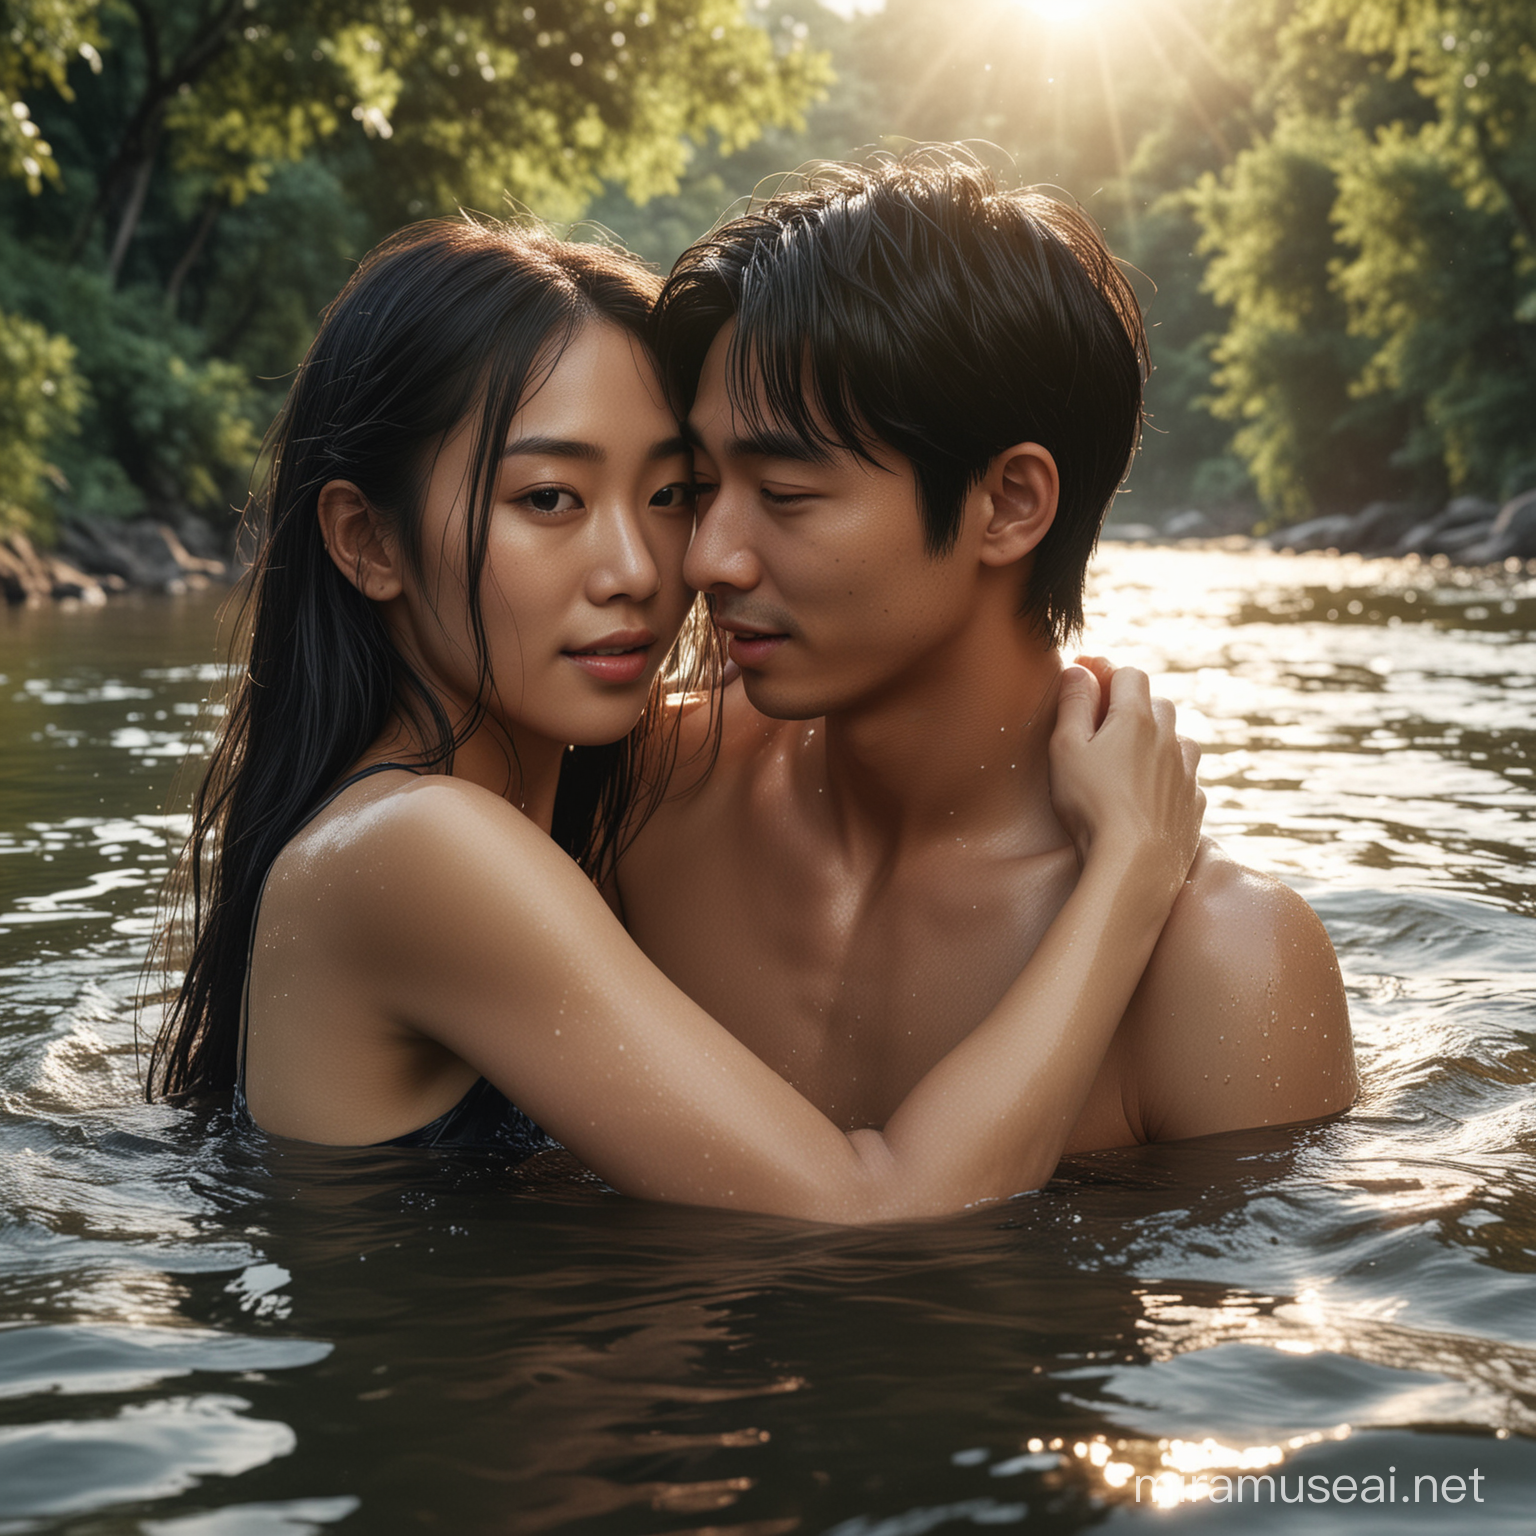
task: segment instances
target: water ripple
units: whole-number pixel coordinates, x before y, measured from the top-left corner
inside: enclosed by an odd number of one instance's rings
[[[625,1202],[557,1162],[509,1170],[489,1160],[298,1147],[230,1131],[226,1115],[142,1103],[137,1037],[158,1015],[135,1012],[155,894],[186,823],[172,777],[206,740],[205,691],[220,681],[206,596],[0,616],[0,1402],[0,1531],[276,1536],[321,1530],[636,1533],[922,1532],[1036,1520],[1065,1531],[1140,1514],[1136,1478],[1244,1468],[1286,1475],[1487,1477],[1478,1530],[1525,1531],[1536,1481],[1536,783],[1536,581],[1407,563],[1109,546],[1092,575],[1090,647],[1152,669],[1204,746],[1210,829],[1239,857],[1296,885],[1316,906],[1340,951],[1367,1086],[1361,1105],[1339,1122],[1073,1158],[1047,1190],[951,1222],[858,1233]],[[1280,1529],[1280,1508],[1225,1513],[1207,1502],[1199,1516],[1213,1529]],[[1394,1508],[1431,1531],[1443,1509]]]

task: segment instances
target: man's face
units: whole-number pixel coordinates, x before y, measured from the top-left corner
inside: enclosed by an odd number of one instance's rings
[[[842,449],[813,460],[792,435],[754,428],[735,413],[726,389],[726,354],[733,328],[718,335],[706,359],[688,428],[695,445],[700,517],[683,569],[689,584],[714,596],[716,620],[726,632],[753,707],[774,718],[806,719],[867,703],[927,665],[941,665],[944,645],[962,630],[971,612],[979,571],[963,531],[955,552],[935,559],[925,550],[916,481],[909,460],[882,448],[877,467]]]

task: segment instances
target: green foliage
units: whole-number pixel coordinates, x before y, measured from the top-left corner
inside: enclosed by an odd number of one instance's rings
[[[1269,8],[1274,60],[1265,73],[1262,105],[1271,118],[1260,140],[1192,194],[1210,261],[1207,286],[1231,316],[1217,349],[1215,411],[1240,424],[1234,440],[1269,503],[1286,518],[1404,491],[1435,495],[1449,489],[1496,495],[1519,479],[1536,452],[1536,12],[1518,0],[1298,0]]]
[[[290,0],[0,0],[0,306],[74,348],[83,433],[55,412],[36,451],[67,475],[69,504],[111,510],[238,501],[255,433],[274,408],[323,306],[365,249],[400,223],[465,207],[597,220],[660,265],[762,181],[808,160],[917,141],[972,140],[1014,180],[1062,187],[1100,221],[1143,294],[1152,346],[1148,431],[1120,517],[1259,498],[1282,520],[1390,495],[1506,491],[1536,474],[1536,6],[1517,0],[1130,0],[1093,24],[1053,27],[1019,0],[888,0],[882,11],[843,18],[805,0]]]
[[[81,383],[72,366],[73,350],[66,339],[48,334],[40,325],[0,310],[0,531],[46,532],[53,511],[50,490],[59,480],[59,471],[45,457],[41,446],[75,431],[82,398]]]
[[[27,97],[37,85],[45,85],[69,99],[68,70],[83,59],[94,68],[101,67],[95,16],[99,0],[6,0],[0,8],[0,177],[20,177],[34,195],[41,190],[45,180],[56,183],[59,175],[52,147],[34,122]]]
[[[836,89],[810,112],[803,131],[772,131],[747,150],[728,157],[713,145],[697,154],[679,194],[636,205],[615,188],[592,206],[591,215],[664,268],[695,237],[761,183],[814,158],[846,158],[879,146],[896,150],[912,142],[967,140],[1011,183],[1043,183],[1079,200],[1106,229],[1114,249],[1140,270],[1155,367],[1148,388],[1149,428],[1118,517],[1151,517],[1194,500],[1224,504],[1253,498],[1247,471],[1227,446],[1231,431],[1201,403],[1211,390],[1210,347],[1224,322],[1202,287],[1193,210],[1172,193],[1223,162],[1245,122],[1245,98],[1192,39],[1211,32],[1224,0],[1181,0],[1179,7],[1126,7],[1124,27],[1053,29],[1017,0],[889,0],[882,11],[844,21],[805,0],[768,0],[760,15],[775,36],[802,34],[808,46],[831,54]],[[1160,12],[1182,18],[1172,35]]]
[[[72,353],[80,380],[78,438],[57,411],[27,414],[23,438],[58,464],[63,506],[118,515],[192,507],[214,512],[241,500],[259,434],[308,342],[320,311],[367,248],[403,222],[473,206],[500,213],[524,203],[547,215],[573,217],[608,182],[639,198],[676,189],[693,138],[736,149],[773,125],[790,130],[829,77],[824,59],[795,38],[771,37],[740,0],[352,0],[4,0],[0,61],[0,303]]]
[[[1504,201],[1471,197],[1444,145],[1449,125],[1437,122],[1410,134],[1393,124],[1355,164],[1341,168],[1335,220],[1341,242],[1351,254],[1336,270],[1336,287],[1348,307],[1350,329],[1374,345],[1355,382],[1358,396],[1401,402],[1412,415],[1399,458],[1415,470],[1427,466],[1456,489],[1495,495],[1536,447],[1536,326],[1518,317],[1527,297],[1523,240]]]
[[[387,43],[404,85],[392,119],[388,158],[405,214],[472,205],[495,210],[510,196],[550,217],[574,217],[607,181],[621,184],[636,201],[676,191],[687,160],[686,141],[713,136],[728,150],[755,140],[764,125],[795,125],[804,104],[829,81],[824,59],[804,48],[776,48],[766,30],[749,22],[738,0],[547,0],[541,5],[465,6],[453,25],[432,29],[410,49]]]
[[[198,330],[167,320],[158,295],[134,288],[114,289],[100,273],[77,268],[57,272],[28,252],[0,241],[0,304],[10,308],[21,297],[42,327],[71,336],[71,341],[53,338],[85,387],[70,397],[80,430],[60,440],[57,420],[34,422],[29,441],[50,443],[58,467],[57,502],[66,510],[129,517],[148,510],[163,513],[183,506],[218,514],[240,498],[257,445],[252,396],[244,370],[225,360],[206,356]]]
[[[766,125],[796,124],[803,105],[829,81],[824,59],[801,46],[779,47],[734,0],[455,0],[419,9],[401,0],[201,0],[139,0],[131,12],[114,13],[107,64],[130,82],[113,160],[101,171],[97,215],[122,200],[112,255],[135,214],[131,186],[163,141],[172,172],[230,206],[266,191],[275,168],[339,146],[351,174],[347,190],[385,229],[414,217],[475,205],[493,211],[518,201],[552,217],[575,216],[605,182],[620,182],[637,199],[675,190],[690,140],[713,136],[730,148],[752,141]],[[363,141],[367,155],[345,153]]]
[[[1111,184],[1120,189],[1121,211],[1111,223],[1112,246],[1128,261],[1145,310],[1151,365],[1146,391],[1146,428],[1126,490],[1112,514],[1121,521],[1144,521],[1182,506],[1219,511],[1235,507],[1251,512],[1256,494],[1247,466],[1230,448],[1231,428],[1208,409],[1213,386],[1212,352],[1223,323],[1220,310],[1202,284],[1204,264],[1199,248],[1199,228],[1188,196],[1171,188],[1186,188],[1225,156],[1225,137],[1215,123],[1188,112],[1172,115],[1142,135],[1125,174]]]
[[[1336,248],[1329,216],[1338,196],[1334,166],[1350,154],[1341,131],[1301,118],[1280,122],[1267,140],[1239,154],[1221,179],[1206,173],[1190,196],[1203,230],[1201,249],[1212,253],[1205,281],[1216,300],[1231,311],[1227,329],[1215,348],[1214,414],[1239,424],[1233,440],[1267,505],[1285,519],[1349,507],[1401,485],[1391,464],[1392,427],[1378,402],[1359,398],[1353,385],[1370,356],[1370,343],[1351,333],[1347,308],[1335,285]]]

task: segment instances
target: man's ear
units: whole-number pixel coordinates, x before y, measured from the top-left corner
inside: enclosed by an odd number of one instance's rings
[[[370,600],[387,601],[400,595],[403,586],[400,554],[381,517],[355,483],[336,479],[323,485],[318,496],[318,516],[322,538],[330,558],[346,579]]]
[[[981,548],[982,563],[1000,567],[1015,563],[1036,548],[1052,525],[1058,505],[1059,477],[1053,456],[1038,443],[1028,442],[1013,445],[993,459],[978,488],[988,512]]]

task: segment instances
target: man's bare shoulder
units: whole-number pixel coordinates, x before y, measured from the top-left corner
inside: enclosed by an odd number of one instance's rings
[[[1353,1102],[1358,1089],[1346,1001],[1337,959],[1323,925],[1305,901],[1281,882],[1243,867],[1206,841],[1174,908],[1127,1017],[1134,1094],[1145,1135],[1154,1140],[1181,1139],[1220,1131],[1309,1121],[1343,1110]]]

